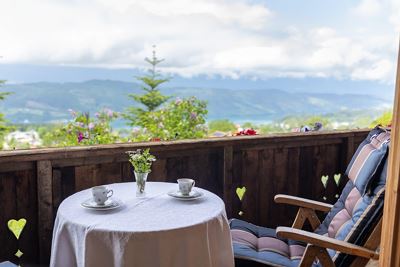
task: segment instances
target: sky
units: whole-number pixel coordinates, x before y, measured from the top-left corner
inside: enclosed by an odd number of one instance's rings
[[[76,0],[0,0],[0,37],[0,77],[11,82],[22,82],[35,81],[35,73],[41,72],[36,79],[46,80],[46,75],[41,71],[50,69],[55,73],[47,76],[49,80],[68,81],[72,79],[70,73],[75,71],[81,79],[121,76],[121,80],[132,79],[127,70],[143,70],[147,67],[143,59],[151,55],[152,45],[156,45],[158,55],[166,59],[161,65],[161,70],[180,79],[195,81],[205,79],[234,82],[268,81],[276,79],[307,79],[318,81],[325,79],[333,83],[343,81],[368,84],[392,89],[394,84],[400,28],[400,0],[304,0],[300,1],[278,0]]]

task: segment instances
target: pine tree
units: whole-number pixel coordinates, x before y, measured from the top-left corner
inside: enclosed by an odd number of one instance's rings
[[[143,126],[143,120],[148,120],[149,115],[163,104],[170,99],[170,96],[166,96],[161,93],[159,89],[160,85],[169,81],[171,79],[168,77],[163,77],[157,69],[157,66],[165,59],[159,59],[156,55],[155,46],[153,46],[152,57],[150,58],[146,57],[145,61],[151,65],[151,67],[146,75],[137,77],[137,80],[141,81],[144,84],[140,87],[146,92],[141,95],[133,94],[129,94],[130,99],[131,98],[146,108],[138,107],[131,107],[127,109],[124,116],[129,122],[128,124],[132,126]]]

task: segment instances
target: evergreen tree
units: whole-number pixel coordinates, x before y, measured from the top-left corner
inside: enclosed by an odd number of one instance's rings
[[[151,67],[146,75],[137,77],[137,79],[143,83],[141,87],[145,93],[141,95],[133,94],[129,94],[129,97],[143,106],[139,107],[131,107],[126,110],[124,117],[129,121],[129,125],[134,126],[143,126],[143,121],[148,120],[150,115],[154,111],[171,98],[162,94],[159,89],[160,85],[171,80],[167,77],[163,77],[157,69],[158,64],[164,61],[164,59],[159,59],[156,55],[155,46],[153,46],[152,57],[150,58],[146,57],[145,61],[151,65]]]

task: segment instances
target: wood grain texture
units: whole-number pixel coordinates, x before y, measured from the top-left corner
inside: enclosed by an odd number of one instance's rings
[[[18,242],[11,232],[9,230],[7,226],[8,220],[13,219],[17,219],[17,204],[18,200],[16,196],[16,183],[14,173],[0,173],[0,203],[7,203],[0,208],[0,242],[1,246],[0,253],[0,262],[8,260],[16,262],[17,258],[13,255],[17,250],[18,246]]]
[[[226,207],[227,216],[230,218],[233,214],[232,207],[233,198],[235,193],[235,189],[233,186],[233,150],[232,146],[226,146],[228,147],[224,147],[223,156],[223,199],[225,203]]]
[[[293,205],[299,207],[303,207],[318,211],[328,212],[332,209],[333,205],[322,202],[307,199],[293,196],[289,195],[279,194],[274,197],[274,200],[276,203]]]
[[[304,255],[299,265],[299,267],[312,267],[314,262],[314,260],[318,259],[321,266],[326,267],[335,267],[335,265],[332,260],[327,251],[325,248],[323,248],[309,244],[306,248]]]
[[[385,198],[381,245],[382,256],[380,260],[380,267],[393,266],[400,266],[400,259],[399,255],[400,245],[400,170],[400,52],[398,58],[397,72],[395,97],[392,128],[390,149],[388,161],[388,173]]]
[[[53,211],[52,181],[52,167],[50,161],[46,160],[47,161],[37,161],[37,185],[40,190],[37,190],[38,202],[38,219],[39,249],[39,253],[40,263],[45,264],[49,262],[50,254],[52,232],[54,223],[53,218],[54,218]]]
[[[247,136],[216,138],[201,139],[177,141],[130,143],[103,145],[56,148],[50,148],[23,150],[7,151],[0,151],[0,163],[5,163],[48,160],[65,160],[64,163],[72,159],[112,156],[124,157],[126,151],[141,148],[149,147],[152,152],[181,151],[192,151],[196,149],[207,149],[215,147],[234,146],[242,146],[250,148],[255,147],[260,149],[264,146],[269,147],[296,147],[311,146],[336,143],[340,144],[344,142],[344,138],[351,136],[363,139],[369,131],[368,130],[338,131],[310,132],[306,134],[302,133],[289,133],[269,135]]]
[[[342,151],[353,150],[347,146],[354,140],[353,148],[368,134],[366,130],[361,131],[347,131],[273,135],[164,142],[136,143],[52,149],[38,149],[23,151],[14,151],[0,152],[0,193],[0,199],[7,204],[5,208],[0,210],[0,241],[10,249],[4,252],[0,248],[0,260],[14,259],[12,249],[18,245],[7,233],[5,226],[7,218],[14,218],[20,214],[27,216],[35,223],[29,226],[30,244],[26,245],[32,253],[28,255],[30,263],[45,262],[49,254],[43,246],[51,243],[51,225],[60,204],[65,198],[78,191],[100,184],[134,181],[133,169],[125,153],[128,150],[149,147],[157,159],[149,176],[149,181],[162,181],[175,183],[177,178],[188,177],[196,179],[196,185],[213,192],[224,199],[227,211],[232,217],[238,217],[259,225],[270,227],[281,225],[290,225],[295,217],[297,208],[274,203],[274,196],[280,192],[316,200],[321,200],[327,193],[329,199],[333,199],[336,187],[325,190],[320,181],[320,175],[326,173],[330,175],[341,171],[347,160],[347,154]],[[36,207],[30,207],[26,200],[20,201],[18,196],[29,189],[29,195]],[[247,191],[241,203],[236,194],[236,188],[246,186]],[[43,220],[45,227],[38,228]],[[238,215],[239,211],[244,211],[243,216]],[[11,188],[8,192],[3,187]]]
[[[290,239],[300,241],[317,246],[317,247],[333,249],[344,253],[352,255],[366,258],[375,259],[375,260],[379,258],[379,254],[372,250],[356,245],[343,241],[325,236],[302,230],[293,228],[285,227],[278,227],[276,231],[278,237]]]

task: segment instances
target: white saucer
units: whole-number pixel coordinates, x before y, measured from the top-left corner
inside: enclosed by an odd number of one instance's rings
[[[116,199],[110,198],[102,205],[97,204],[92,198],[90,198],[81,203],[81,206],[88,209],[95,210],[108,210],[115,209],[120,207],[122,203],[118,200]]]
[[[176,190],[168,192],[168,195],[177,199],[184,200],[192,200],[200,198],[203,196],[203,193],[195,190],[193,190],[188,194],[190,195],[184,195],[179,191],[174,191]]]

